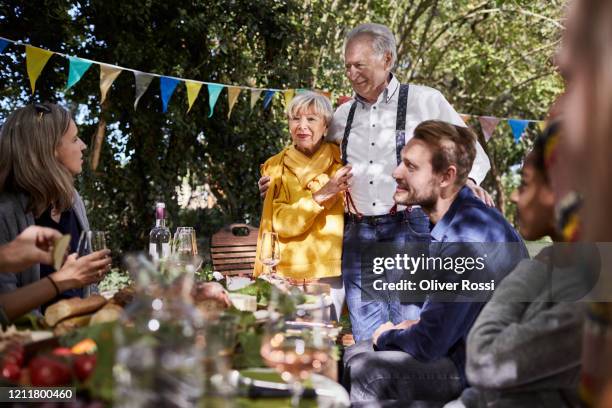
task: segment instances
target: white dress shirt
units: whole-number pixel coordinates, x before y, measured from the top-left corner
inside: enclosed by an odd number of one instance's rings
[[[394,204],[393,195],[396,189],[396,184],[391,174],[397,166],[396,151],[396,118],[400,83],[393,75],[387,87],[374,104],[369,104],[357,96],[357,103],[347,147],[347,162],[352,165],[352,178],[350,192],[358,211],[367,216],[387,214]],[[426,120],[436,119],[462,126],[466,126],[461,118],[440,92],[429,87],[410,84],[406,114],[406,143],[410,140],[417,125]],[[326,140],[341,144],[352,100],[337,108]],[[477,143],[475,160],[469,176],[480,185],[490,168],[490,163],[483,148]],[[399,210],[406,208],[400,205]]]

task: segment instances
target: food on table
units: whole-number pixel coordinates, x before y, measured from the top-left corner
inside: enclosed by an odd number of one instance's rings
[[[54,327],[60,321],[69,317],[81,315],[94,312],[98,310],[107,303],[106,299],[100,295],[95,294],[84,299],[80,298],[74,298],[62,300],[48,307],[45,313],[45,321],[50,327]]]
[[[30,361],[29,368],[29,373],[32,386],[47,387],[53,387],[69,385],[72,381],[72,371],[70,366],[58,358],[46,356],[37,356]]]
[[[117,304],[111,303],[107,303],[91,317],[89,324],[90,326],[103,323],[117,321],[121,316],[123,312],[123,308]]]
[[[91,320],[92,314],[86,314],[88,315],[77,316],[65,319],[56,325],[53,331],[56,336],[61,336],[69,333],[75,329],[82,327],[87,326]]]
[[[231,306],[231,302],[225,289],[222,285],[216,282],[198,282],[195,286],[192,292],[192,297],[197,308],[207,320],[214,319],[220,315],[225,310]]]
[[[16,343],[24,343],[32,340],[32,336],[30,330],[18,330],[13,324],[3,331],[0,327],[0,353],[4,352],[8,347],[12,347]]]
[[[93,353],[97,350],[97,346],[93,339],[87,338],[83,340],[82,340],[76,344],[71,348],[71,352],[74,354],[89,354]]]
[[[241,311],[255,312],[257,309],[257,297],[255,296],[248,295],[237,293],[230,293],[229,297],[234,307]]]
[[[3,378],[13,382],[17,382],[21,376],[21,368],[24,358],[24,348],[22,344],[18,342],[13,342],[4,349],[4,353],[2,357],[1,371],[0,373]]]
[[[96,354],[83,354],[79,355],[74,359],[73,368],[74,373],[78,379],[82,382],[86,381],[91,374],[94,370],[96,365]]]
[[[110,302],[118,305],[124,308],[128,304],[134,299],[135,291],[133,287],[128,286],[123,288],[116,292]]]
[[[52,253],[53,263],[55,270],[59,270],[63,263],[66,252],[70,243],[71,238],[71,234],[66,234],[56,240],[53,245],[53,249]]]

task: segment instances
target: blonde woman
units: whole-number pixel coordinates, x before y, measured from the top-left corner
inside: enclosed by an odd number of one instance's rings
[[[259,233],[258,254],[261,249],[261,239],[264,232],[277,232],[281,250],[280,262],[277,266],[277,272],[284,277],[300,280],[318,279],[331,285],[335,313],[338,318],[344,300],[341,277],[341,264],[344,217],[344,201],[341,193],[347,190],[352,175],[350,166],[342,166],[338,145],[323,141],[334,113],[330,103],[326,97],[313,92],[303,92],[293,99],[287,109],[287,115],[292,144],[276,155],[267,160],[262,167],[262,175],[270,177],[270,186],[265,197]],[[258,261],[255,267],[255,275],[262,273],[263,265]]]
[[[82,171],[84,144],[78,136],[78,130],[68,111],[55,104],[46,103],[25,106],[11,113],[3,125],[0,134],[0,245],[13,240],[28,227],[34,225],[56,229],[62,234],[71,234],[70,250],[75,253],[81,231],[89,229],[84,204],[74,187],[74,177]],[[82,287],[100,280],[110,267],[109,251],[103,250],[77,259],[75,254],[69,256],[63,267],[55,273],[51,266],[37,264],[23,270],[0,274],[0,304],[10,319],[37,307],[46,302],[61,297],[80,296]],[[21,296],[19,289],[35,283],[37,291],[29,296]]]

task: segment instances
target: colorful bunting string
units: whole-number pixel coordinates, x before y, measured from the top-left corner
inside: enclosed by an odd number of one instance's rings
[[[18,45],[25,46],[27,71],[33,95],[35,91],[35,84],[53,53],[63,57],[69,60],[68,77],[66,89],[70,88],[79,82],[93,63],[100,65],[100,80],[101,104],[105,101],[108,91],[117,77],[123,70],[130,71],[134,74],[135,86],[135,93],[134,108],[135,108],[155,77],[159,77],[163,112],[167,112],[169,102],[179,82],[184,82],[187,90],[188,106],[187,113],[191,110],[200,93],[201,88],[205,83],[208,89],[210,113],[209,117],[213,116],[215,106],[222,89],[228,87],[228,120],[242,90],[250,90],[250,106],[252,110],[263,93],[263,108],[267,110],[277,92],[282,92],[285,105],[287,107],[295,95],[308,90],[304,88],[289,89],[256,88],[248,86],[229,85],[174,77],[144,72],[68,55],[61,53],[47,50],[0,37],[0,54],[11,43]],[[486,142],[492,137],[496,128],[501,121],[507,121],[511,129],[515,143],[521,139],[528,125],[535,122],[542,131],[546,125],[544,121],[500,118],[491,116],[480,116],[461,114],[461,118],[466,122],[472,117],[477,118],[483,131]],[[317,90],[317,92],[331,98],[332,92]]]
[[[101,101],[101,105],[106,99],[107,93],[110,88],[112,84],[118,76],[122,71],[122,69],[118,67],[110,65],[104,64],[100,64],[100,79]]]
[[[138,71],[134,71],[135,83],[135,97],[134,108],[135,110],[140,99],[144,94],[148,88],[154,77],[154,76],[147,73],[142,72]]]
[[[172,77],[160,77],[160,86],[163,109],[162,110],[164,113],[167,112],[168,103],[178,84],[180,81]]]
[[[262,92],[262,90],[251,90],[250,105],[251,110],[253,109]]]
[[[189,112],[191,109],[201,89],[202,85],[202,84],[197,82],[191,81],[185,81],[186,91],[187,89],[188,101],[188,108],[187,112]]]
[[[1,39],[0,40],[0,54],[1,54],[9,43],[7,40]]]
[[[233,108],[241,91],[241,89],[237,87],[229,86],[228,89],[228,104],[229,108],[227,117],[229,119]]]
[[[210,114],[209,112],[208,118],[212,117],[214,109],[214,107],[216,103],[220,93],[222,90],[224,86],[223,85],[215,84],[208,84],[209,100]]]
[[[69,74],[67,82],[66,89],[67,90],[77,83],[91,66],[92,62],[78,58],[74,57],[68,57],[69,61]]]
[[[27,71],[30,81],[32,92],[33,95],[35,91],[35,84],[43,69],[49,59],[54,53],[37,47],[26,45],[26,61]]]
[[[267,109],[273,97],[276,92],[272,90],[267,90],[264,96],[263,105],[264,109]]]

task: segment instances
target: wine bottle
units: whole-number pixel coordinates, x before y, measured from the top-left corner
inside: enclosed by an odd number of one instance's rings
[[[149,242],[149,253],[154,261],[160,261],[165,259],[170,255],[171,249],[171,234],[169,229],[166,225],[165,204],[162,202],[157,202],[155,212],[156,222],[155,227],[150,231]]]

